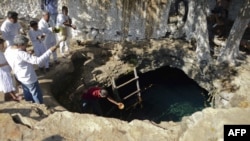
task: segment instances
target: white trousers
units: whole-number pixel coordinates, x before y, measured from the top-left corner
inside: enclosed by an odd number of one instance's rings
[[[65,54],[64,53],[69,51],[69,46],[68,48],[69,43],[69,39],[68,38],[64,41],[63,41],[59,44],[60,48],[60,53],[63,57]]]

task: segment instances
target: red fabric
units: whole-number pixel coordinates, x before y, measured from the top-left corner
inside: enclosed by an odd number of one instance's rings
[[[83,99],[89,100],[93,100],[101,98],[101,96],[99,94],[101,90],[101,88],[97,87],[91,87],[93,88],[89,88],[86,94],[85,92],[82,96]]]

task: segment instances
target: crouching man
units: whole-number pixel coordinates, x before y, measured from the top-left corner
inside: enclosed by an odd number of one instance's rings
[[[124,104],[119,102],[117,102],[111,98],[108,94],[107,90],[104,89],[99,87],[92,87],[87,90],[85,90],[81,97],[81,109],[83,113],[87,112],[88,113],[92,113],[100,116],[103,115],[99,101],[99,99],[104,98],[105,98],[112,103],[118,106],[119,109],[123,109],[124,108]]]

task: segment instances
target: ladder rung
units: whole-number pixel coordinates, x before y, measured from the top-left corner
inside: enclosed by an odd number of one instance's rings
[[[116,86],[117,89],[122,87],[131,82],[138,79],[138,77],[136,77],[118,86]]]
[[[123,98],[123,100],[125,100],[131,96],[135,94],[140,92],[140,89],[135,91]]]

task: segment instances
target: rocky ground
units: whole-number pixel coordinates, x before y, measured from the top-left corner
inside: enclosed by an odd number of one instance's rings
[[[229,69],[219,69],[219,66],[210,67],[203,75],[199,67],[195,65],[194,47],[182,41],[174,41],[170,39],[143,41],[139,43],[126,43],[125,46],[117,43],[96,44],[89,42],[79,46],[73,41],[72,48],[73,55],[68,56],[68,58],[60,58],[61,64],[52,67],[50,72],[46,74],[40,74],[38,71],[39,80],[44,93],[44,105],[38,105],[23,101],[19,102],[0,102],[0,123],[2,127],[0,131],[0,140],[42,140],[46,141],[55,140],[140,140],[168,140],[172,141],[183,140],[187,141],[192,140],[223,140],[223,124],[249,124],[250,122],[248,118],[250,114],[249,107],[248,84],[250,83],[249,74],[249,57],[247,56],[243,63],[238,67]],[[143,121],[135,120],[128,122],[110,118],[98,117],[93,115],[74,113],[69,112],[57,102],[65,105],[63,101],[70,103],[68,96],[71,92],[81,84],[88,85],[98,84],[109,85],[111,77],[116,77],[129,72],[135,67],[142,72],[146,72],[166,65],[181,69],[191,78],[208,90],[215,88],[217,99],[217,107],[227,107],[228,109],[216,109],[208,108],[196,113],[189,117],[185,117],[181,122],[162,122],[158,124],[148,121]],[[77,66],[70,60],[80,60],[81,73],[75,80],[67,76],[72,76],[77,77],[74,73]],[[217,75],[210,73],[214,71],[217,67]],[[238,89],[226,89],[234,86]],[[239,108],[229,108],[229,107],[237,107]],[[218,74],[222,73],[223,77]],[[64,86],[69,83],[73,84]]]

